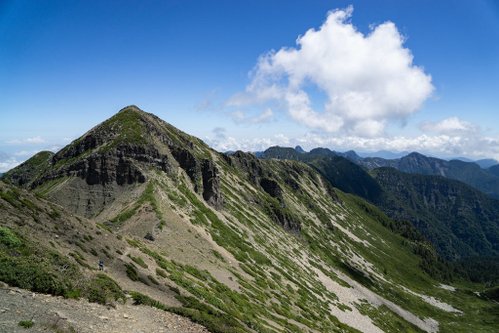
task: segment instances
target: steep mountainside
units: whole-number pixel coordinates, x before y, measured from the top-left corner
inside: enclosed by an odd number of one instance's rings
[[[381,194],[381,188],[364,169],[345,157],[349,156],[354,159],[357,155],[353,152],[342,153],[343,156],[326,148],[316,148],[307,153],[299,153],[293,148],[275,146],[271,147],[264,151],[260,158],[265,159],[286,159],[302,161],[312,166],[320,173],[334,186],[347,193],[352,193],[374,202]]]
[[[228,156],[213,151],[201,141],[180,132],[158,118],[135,107],[127,107],[53,156],[46,171],[33,177],[25,176],[30,192],[0,183],[0,210],[2,225],[0,278],[14,284],[17,276],[36,255],[45,258],[47,275],[54,271],[65,288],[46,291],[74,297],[80,296],[106,295],[111,299],[123,299],[123,289],[139,304],[149,305],[185,316],[215,332],[468,332],[473,331],[494,332],[499,324],[497,316],[498,305],[473,292],[484,290],[478,285],[443,286],[420,269],[421,258],[413,252],[426,243],[405,238],[391,231],[394,223],[373,206],[358,198],[335,189],[317,170],[299,161],[279,160],[261,160],[250,154],[238,152]],[[105,277],[96,273],[96,261],[105,260]],[[43,248],[65,255],[63,267],[52,259],[57,257]],[[22,287],[37,289],[29,277]],[[80,287],[67,281],[78,281],[77,276],[84,280]],[[31,244],[26,251],[21,251],[22,244]],[[68,267],[72,278],[65,277]],[[105,286],[106,293],[97,292]]]
[[[398,220],[405,220],[410,221],[429,238],[439,251],[448,259],[455,260],[463,257],[480,256],[499,256],[499,201],[490,198],[479,191],[473,189],[457,181],[450,180],[437,176],[427,176],[408,174],[403,173],[392,168],[379,168],[372,171],[374,177],[382,187],[387,198],[377,201],[388,214]]]
[[[132,189],[134,185],[146,182],[145,172],[152,168],[171,174],[179,166],[183,168],[194,184],[195,191],[202,194],[211,205],[218,206],[221,199],[217,190],[217,172],[211,160],[207,159],[208,152],[199,148],[200,140],[181,132],[153,115],[140,111],[135,105],[123,109],[114,116],[88,132],[54,155],[48,161],[40,162],[39,154],[9,172],[3,179],[12,183],[21,185],[26,188],[30,188],[79,214],[90,217],[100,213],[108,203],[112,202]]]
[[[499,177],[499,165],[496,165],[491,167],[488,170],[490,173],[498,177]]]
[[[54,154],[49,151],[43,151],[36,154],[28,160],[17,167],[9,171],[2,176],[4,180],[19,186],[27,187],[31,186],[31,180],[35,179],[43,173],[47,171],[50,167],[51,160]]]
[[[122,305],[126,299],[124,289],[139,291],[152,297],[161,297],[163,303],[170,305],[170,312],[183,312],[176,292],[152,283],[146,275],[137,275],[144,283],[135,285],[127,275],[128,262],[136,254],[125,239],[110,234],[105,228],[91,220],[76,216],[59,206],[18,188],[0,182],[0,280],[14,286],[40,293],[62,296],[66,298],[85,298],[102,306],[82,301],[70,301],[38,294],[22,292],[6,288],[0,282],[0,332],[21,332],[27,330],[17,325],[21,321],[34,322],[34,327],[28,331],[68,333],[75,332],[111,332],[138,331],[161,332],[166,328],[173,333],[206,332],[205,328],[175,314],[164,314],[146,309],[135,309],[129,305]],[[106,262],[104,272],[97,271],[97,263],[100,257]]]
[[[499,244],[497,236],[497,229],[499,225],[499,202],[460,182],[442,177],[417,175],[399,172],[392,168],[379,168],[372,171],[372,177],[361,167],[342,157],[334,156],[334,152],[323,148],[313,150],[309,153],[295,155],[291,153],[285,154],[281,152],[293,150],[289,148],[274,147],[263,153],[264,158],[288,158],[293,157],[311,165],[327,179],[334,186],[346,192],[355,194],[364,198],[375,204],[389,216],[399,222],[409,221],[434,245],[441,256],[452,261],[479,256],[484,257],[494,257],[493,262],[499,263],[497,248]],[[415,171],[414,166],[418,164],[420,169],[432,174],[437,170],[423,155],[412,154],[413,159],[421,161],[417,163],[409,158],[401,159],[398,166]],[[491,279],[497,279],[499,275],[496,271]]]

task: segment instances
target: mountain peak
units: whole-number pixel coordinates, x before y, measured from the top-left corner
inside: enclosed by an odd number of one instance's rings
[[[299,153],[305,153],[304,149],[299,145],[298,144],[295,148],[295,152],[296,151]]]
[[[418,152],[412,152],[405,156],[406,157],[421,158],[423,158],[428,157]]]
[[[133,104],[124,107],[118,111],[118,113],[125,112],[134,112],[145,113],[144,111],[137,106]]]

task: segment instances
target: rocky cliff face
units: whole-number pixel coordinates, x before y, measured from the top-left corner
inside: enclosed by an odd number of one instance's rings
[[[168,156],[160,154],[157,149],[151,147],[134,145],[121,145],[108,151],[91,153],[91,146],[80,150],[81,147],[85,147],[87,140],[82,140],[81,145],[76,145],[70,149],[57,154],[52,158],[51,165],[56,167],[54,171],[39,179],[33,183],[33,188],[48,180],[63,177],[78,177],[85,180],[90,185],[104,185],[114,183],[121,185],[139,183],[145,182],[146,177],[140,168],[149,167],[156,168],[165,172],[169,172],[171,165]],[[90,155],[85,153],[90,151]]]
[[[286,230],[298,233],[301,229],[301,223],[288,208],[283,196],[283,189],[277,180],[281,180],[284,184],[288,185],[291,190],[295,192],[300,191],[300,185],[296,180],[300,176],[292,166],[286,165],[286,177],[281,177],[281,175],[272,168],[270,161],[264,161],[257,158],[252,154],[238,151],[230,156],[224,156],[225,160],[232,166],[244,173],[245,178],[252,184],[259,189],[263,190],[268,196],[255,198],[258,203],[266,207],[267,214],[278,224]]]
[[[220,188],[220,179],[218,170],[214,163],[210,160],[204,159],[201,166],[201,171],[203,187],[203,191],[202,195],[206,202],[212,206],[218,209],[222,207],[223,203],[223,199],[222,194]]]

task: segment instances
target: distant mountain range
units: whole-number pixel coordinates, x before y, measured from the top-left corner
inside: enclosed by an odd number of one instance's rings
[[[475,188],[494,198],[499,198],[499,166],[495,160],[491,159],[486,159],[473,162],[468,162],[456,159],[449,161],[433,157],[429,157],[416,152],[411,153],[399,158],[389,159],[378,157],[361,157],[354,151],[341,152],[333,151],[327,148],[316,148],[304,154],[303,149],[299,151],[295,149],[286,147],[271,147],[264,152],[259,153],[257,156],[265,158],[284,158],[300,160],[308,159],[314,157],[341,156],[369,170],[382,167],[391,167],[403,172],[427,175],[437,175],[452,179],[458,180]],[[485,170],[481,167],[487,167]]]
[[[436,175],[461,181],[495,198],[499,198],[499,177],[488,169],[482,169],[476,162],[466,162],[459,160],[454,160],[448,161],[441,159],[430,157],[417,153],[411,153],[401,158],[389,160],[380,158],[365,158],[358,160],[350,159],[354,162],[370,170],[381,167],[391,167],[403,172],[425,175]]]

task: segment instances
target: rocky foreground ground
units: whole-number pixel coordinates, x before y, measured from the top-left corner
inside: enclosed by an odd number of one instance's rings
[[[51,332],[64,333],[68,332],[89,333],[97,332],[108,333],[147,333],[151,332],[160,333],[208,333],[205,328],[192,322],[188,319],[177,315],[146,306],[134,306],[130,300],[125,304],[117,304],[115,308],[87,302],[86,300],[74,300],[31,292],[2,285],[0,289],[0,333],[35,332]],[[18,325],[22,321],[31,321],[35,324],[30,328],[25,328]]]

